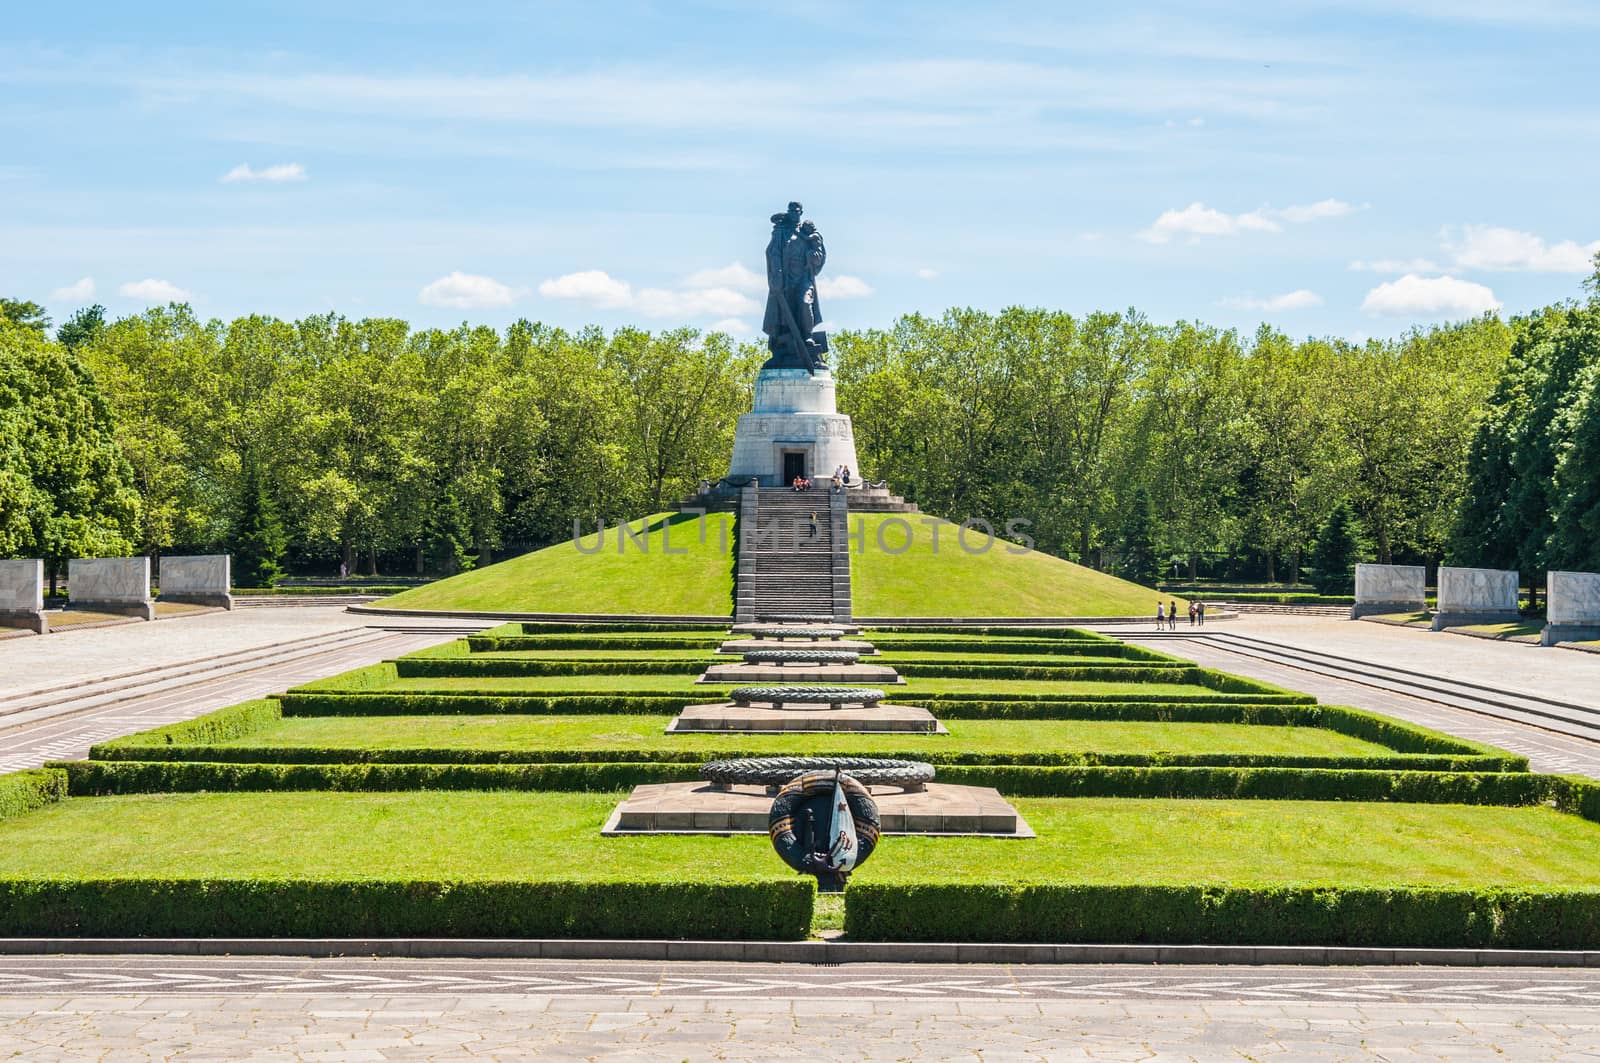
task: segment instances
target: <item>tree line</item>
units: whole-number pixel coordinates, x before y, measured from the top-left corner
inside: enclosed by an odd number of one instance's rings
[[[1266,325],[1248,336],[1197,322],[1153,323],[1135,310],[1077,315],[1030,308],[904,316],[890,328],[834,336],[841,408],[853,416],[862,475],[885,480],[928,512],[951,518],[1025,519],[1039,548],[1146,582],[1173,575],[1289,581],[1354,554],[1382,561],[1600,569],[1600,292],[1591,280],[1589,296],[1506,321],[1492,315],[1381,340],[1295,339]],[[722,474],[765,349],[718,333],[564,330],[522,320],[506,329],[413,330],[403,320],[341,318],[202,320],[178,304],[108,322],[98,306],[81,311],[54,332],[36,304],[0,299],[0,556],[42,556],[55,568],[72,556],[213,549],[234,551],[242,582],[269,582],[278,570],[445,574],[570,536],[574,522],[654,513]]]

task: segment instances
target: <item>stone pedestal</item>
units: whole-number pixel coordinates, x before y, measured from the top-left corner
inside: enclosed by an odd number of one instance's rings
[[[1466,625],[1513,622],[1520,618],[1518,598],[1519,574],[1513,570],[1497,570],[1443,566],[1439,569],[1437,606],[1432,625],[1433,630]]]
[[[160,593],[162,600],[218,607],[231,610],[234,604],[231,594],[231,554],[213,555],[171,556],[162,558],[159,565]]]
[[[1600,639],[1600,573],[1550,571],[1547,575],[1547,623],[1541,635],[1541,644],[1548,646],[1567,641],[1587,641]]]
[[[43,611],[43,596],[44,576],[43,561],[39,559],[0,560],[0,627],[21,628],[40,634],[48,633],[48,622]]]
[[[1352,608],[1352,619],[1373,615],[1422,612],[1426,607],[1426,568],[1422,566],[1385,565],[1381,564],[1356,564],[1355,569],[1355,602]]]
[[[601,830],[604,835],[647,833],[695,834],[767,833],[772,797],[761,786],[738,786],[719,791],[706,781],[640,785],[615,810]],[[1036,835],[1017,812],[994,788],[931,783],[921,792],[906,792],[894,787],[869,787],[878,809],[883,834],[981,835],[1030,839]]]
[[[755,664],[716,664],[709,667],[696,682],[711,684],[766,683],[772,682],[791,683],[847,683],[900,684],[904,682],[894,668],[880,664],[824,665],[798,663],[783,665]]]
[[[121,558],[70,559],[68,575],[68,605],[72,608],[137,616],[147,620],[156,618],[150,588],[150,559],[146,557]]]
[[[738,418],[728,479],[739,484],[755,478],[765,487],[785,485],[785,455],[799,455],[804,474],[820,483],[839,465],[849,466],[855,479],[860,477],[850,418],[837,412],[834,380],[827,368],[810,375],[805,369],[771,368],[761,370],[755,384],[752,411]]]
[[[667,733],[718,733],[849,732],[946,734],[947,730],[925,708],[884,704],[833,709],[825,707],[805,708],[776,708],[722,703],[687,706],[666,728]]]

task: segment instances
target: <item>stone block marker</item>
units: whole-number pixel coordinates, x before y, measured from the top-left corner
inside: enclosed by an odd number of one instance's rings
[[[136,616],[152,621],[156,615],[150,589],[150,559],[146,557],[119,558],[70,559],[68,576],[68,606],[72,608]]]
[[[1584,641],[1600,639],[1600,573],[1551,571],[1547,575],[1547,623],[1541,635],[1541,644],[1548,646],[1567,641]]]
[[[1426,568],[1422,566],[1371,564],[1357,564],[1355,568],[1355,600],[1350,617],[1356,619],[1370,615],[1420,612],[1426,608]]]
[[[23,628],[42,635],[48,632],[48,622],[43,611],[44,566],[41,559],[0,560],[0,627]]]
[[[231,554],[213,555],[169,556],[162,557],[159,563],[159,585],[161,600],[190,603],[232,609],[234,604],[231,594]]]
[[[1438,576],[1438,602],[1431,628],[1435,631],[1454,626],[1515,621],[1519,618],[1519,573],[1515,571],[1441,566]]]

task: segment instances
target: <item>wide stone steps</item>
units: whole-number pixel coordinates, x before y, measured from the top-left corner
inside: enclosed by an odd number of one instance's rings
[[[843,526],[843,500],[825,489],[799,493],[780,488],[762,490],[753,497],[742,496],[740,553],[736,594],[736,614],[743,617],[789,613],[810,613],[833,616],[848,616],[848,556],[841,557],[834,535]],[[843,581],[839,580],[841,561],[845,567]]]

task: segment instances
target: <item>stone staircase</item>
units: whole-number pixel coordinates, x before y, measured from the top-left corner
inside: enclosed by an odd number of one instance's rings
[[[829,616],[838,621],[849,621],[851,614],[847,528],[848,508],[847,495],[820,487],[802,493],[788,489],[747,487],[740,490],[739,527],[735,620],[747,624],[765,616],[788,614]],[[812,513],[817,516],[815,537],[810,533]]]

